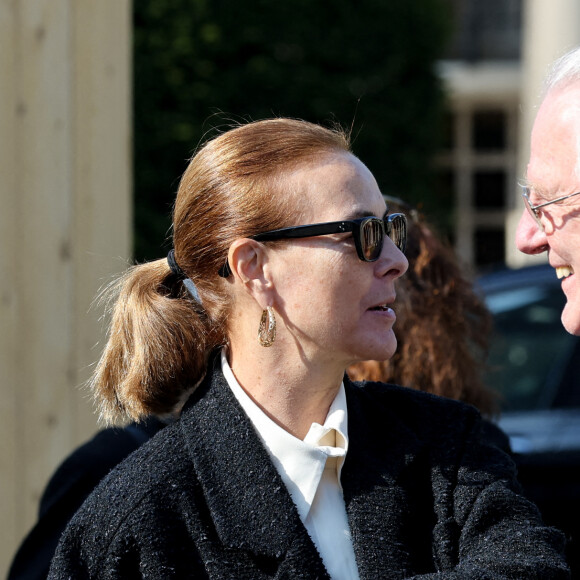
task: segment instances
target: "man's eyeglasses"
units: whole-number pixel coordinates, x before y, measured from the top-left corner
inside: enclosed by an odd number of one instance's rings
[[[531,191],[529,187],[525,185],[521,185],[522,189],[522,196],[524,200],[524,203],[527,209],[534,219],[540,228],[543,230],[543,226],[540,218],[541,214],[538,210],[542,208],[551,204],[559,202],[569,198],[580,194],[580,192],[573,193],[568,195],[557,198],[541,204],[536,205],[532,205],[530,201],[530,195]]]
[[[388,236],[401,251],[405,252],[407,235],[407,226],[406,215],[399,213],[384,216],[383,219],[375,217],[367,217],[351,220],[321,223],[289,227],[265,232],[249,237],[257,241],[268,241],[303,238],[340,233],[352,232],[358,257],[361,261],[374,262],[379,258],[382,251],[385,237]],[[228,262],[218,271],[221,277],[228,277],[231,273]]]

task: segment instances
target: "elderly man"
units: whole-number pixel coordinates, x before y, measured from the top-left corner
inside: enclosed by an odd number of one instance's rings
[[[549,263],[555,268],[557,276],[562,279],[562,289],[568,299],[562,314],[562,323],[570,334],[580,335],[580,48],[576,48],[556,61],[546,79],[543,100],[536,117],[531,135],[531,152],[526,179],[522,185],[525,207],[517,228],[516,241],[518,249],[527,254],[537,254],[548,252]]]

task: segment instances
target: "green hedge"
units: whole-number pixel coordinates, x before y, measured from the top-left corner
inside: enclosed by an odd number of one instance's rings
[[[355,153],[371,168],[384,192],[442,209],[432,192],[436,190],[429,165],[439,141],[443,94],[433,65],[443,52],[450,27],[447,0],[134,0],[135,258],[141,260],[161,257],[170,245],[170,213],[179,178],[196,147],[216,128],[233,121],[288,115],[326,124],[337,122],[353,129]]]

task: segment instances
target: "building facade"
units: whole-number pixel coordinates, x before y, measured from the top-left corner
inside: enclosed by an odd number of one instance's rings
[[[524,175],[529,151],[530,131],[540,95],[542,81],[548,66],[557,57],[580,43],[580,3],[574,0],[486,0],[449,0],[455,19],[455,32],[445,60],[440,63],[439,71],[449,94],[448,133],[444,149],[436,159],[437,170],[445,187],[450,189],[455,200],[454,241],[457,252],[466,263],[479,270],[503,264],[516,267],[539,259],[519,254],[514,243],[515,231],[522,207],[518,182]]]

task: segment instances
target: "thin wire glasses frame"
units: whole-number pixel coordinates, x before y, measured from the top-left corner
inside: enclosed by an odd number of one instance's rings
[[[580,191],[564,196],[536,205],[532,205],[530,199],[530,195],[531,191],[530,187],[526,185],[520,184],[522,191],[522,195],[524,202],[526,208],[535,221],[542,230],[544,229],[541,221],[541,217],[538,210],[544,207],[564,200],[577,195],[580,195]]]
[[[406,215],[399,213],[394,213],[381,218],[371,216],[356,219],[296,226],[273,230],[250,236],[250,239],[258,241],[273,241],[285,239],[295,239],[342,233],[352,232],[358,258],[362,261],[373,262],[379,258],[382,251],[385,237],[389,237],[400,251],[405,252],[407,235],[407,224]],[[220,276],[226,278],[232,273],[227,261],[218,272]]]

